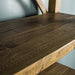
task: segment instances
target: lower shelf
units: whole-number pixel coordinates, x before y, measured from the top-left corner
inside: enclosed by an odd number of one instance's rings
[[[75,75],[75,70],[70,68],[58,63],[56,63],[54,64],[45,70],[39,73],[38,75]]]

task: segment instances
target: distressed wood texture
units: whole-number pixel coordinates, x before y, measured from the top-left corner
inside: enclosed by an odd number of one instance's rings
[[[60,5],[61,1],[60,3],[61,0],[49,0],[49,13],[59,13],[60,11]]]
[[[54,64],[45,70],[38,74],[39,75],[75,75],[75,70],[61,64],[57,63]]]
[[[37,3],[41,10],[44,15],[45,13],[46,15],[47,11],[44,4],[42,0],[36,0]]]
[[[26,18],[24,18],[17,20],[1,23],[0,24],[0,75],[36,75],[40,72],[48,67],[54,63],[65,55],[71,51],[75,48],[75,16],[64,14],[48,14],[40,16],[40,15],[32,17]]]

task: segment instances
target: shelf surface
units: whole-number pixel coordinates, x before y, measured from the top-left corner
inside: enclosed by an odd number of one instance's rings
[[[62,14],[56,13],[58,14],[52,14],[40,15],[27,18],[24,18],[7,22],[1,23],[0,24],[0,74],[3,75],[11,75],[13,74],[18,75],[22,74],[27,75],[34,75],[38,73],[54,63],[55,62],[74,49],[75,47],[75,16],[64,14],[60,13]]]
[[[54,64],[45,70],[39,73],[38,75],[75,75],[75,70],[61,64],[57,63]]]

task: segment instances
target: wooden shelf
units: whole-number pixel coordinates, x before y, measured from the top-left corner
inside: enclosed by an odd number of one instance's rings
[[[39,75],[75,75],[75,70],[70,68],[58,63],[56,63],[54,64],[47,69],[38,74]]]
[[[3,75],[13,75],[11,74],[18,75],[35,75],[39,73],[41,71],[45,69],[54,63],[65,55],[71,51],[75,48],[75,16],[64,14],[60,13],[62,14],[56,13],[58,14],[49,14],[37,16],[30,17],[28,18],[24,18],[7,22],[1,23],[0,24],[0,74]]]

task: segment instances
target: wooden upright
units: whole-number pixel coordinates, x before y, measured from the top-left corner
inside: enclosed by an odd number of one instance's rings
[[[52,13],[59,13],[60,11],[60,0],[49,0],[49,11],[47,12]],[[36,0],[37,3],[41,10],[44,15],[45,13],[46,15],[47,11],[44,4],[43,4],[42,0]]]
[[[42,1],[43,0],[36,0],[36,1],[38,5],[41,10],[42,13],[45,14],[47,13],[47,11]]]
[[[60,0],[49,0],[49,13],[59,13],[60,11]]]

